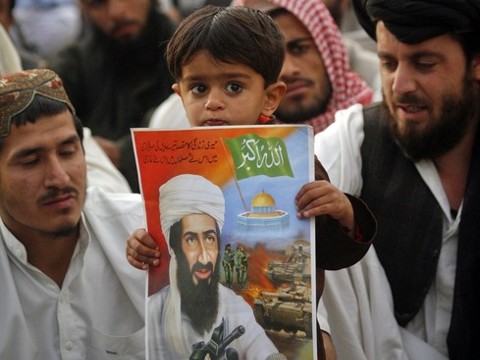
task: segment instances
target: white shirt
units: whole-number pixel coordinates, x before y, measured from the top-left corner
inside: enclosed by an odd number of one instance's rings
[[[453,290],[455,275],[458,238],[458,228],[461,216],[461,208],[455,220],[451,217],[449,204],[438,174],[433,163],[425,160],[415,163],[416,168],[427,185],[434,195],[443,211],[443,225],[442,246],[434,282],[425,300],[421,310],[414,319],[407,324],[406,329],[417,338],[429,344],[442,354],[447,355],[446,340],[450,322],[453,300]],[[362,164],[360,149],[364,139],[362,105],[354,105],[348,109],[337,112],[335,123],[315,136],[315,153],[329,174],[332,183],[336,185],[344,192],[359,195],[363,185],[361,176]],[[334,275],[327,273],[326,283],[333,282]],[[330,328],[336,325],[330,323]],[[388,287],[388,281],[384,285]]]
[[[174,129],[191,128],[187,118],[185,109],[182,102],[180,96],[175,93],[173,93],[156,108],[151,117],[149,123],[149,128],[170,129]]]
[[[87,183],[89,187],[99,187],[107,192],[130,193],[131,189],[126,179],[115,166],[97,142],[93,137],[89,128],[84,127],[83,132],[83,145],[85,152],[85,157],[87,165]]]
[[[21,63],[19,55],[7,32],[1,23],[0,25],[0,76],[6,75],[10,73],[17,72],[21,70]]]
[[[227,335],[240,325],[245,328],[245,332],[228,346],[238,351],[239,359],[250,360],[265,360],[269,355],[278,353],[277,349],[265,333],[264,329],[260,327],[256,321],[251,308],[242,297],[238,296],[231,290],[219,284],[219,309],[216,321],[209,333],[204,336],[199,335],[193,328],[191,324],[191,320],[185,315],[182,316],[182,325],[183,333],[188,343],[193,345],[202,341],[206,343],[211,339],[213,330],[225,319],[226,328],[224,329]],[[170,288],[167,286],[150,297],[148,307],[149,331],[149,359],[176,360],[180,358],[175,352],[169,350],[166,344],[162,341],[163,337],[162,335],[165,330],[165,325],[168,331],[169,324],[163,324],[155,319],[161,319],[164,304]],[[282,359],[279,355],[276,359]]]
[[[61,288],[51,279],[27,262],[27,255],[24,247],[0,221],[0,325],[0,359],[76,360],[81,359],[95,360],[99,359],[144,359],[144,313],[145,273],[134,268],[127,262],[125,255],[126,240],[133,230],[144,225],[143,205],[139,194],[108,194],[96,188],[89,188],[81,220],[80,237]]]
[[[13,35],[15,44],[26,44],[30,45],[35,49],[35,53],[39,55],[44,59],[53,59],[62,49],[76,41],[82,34],[83,21],[82,12],[78,3],[73,0],[56,0],[52,1],[48,0],[35,0],[28,4],[23,5],[17,2],[13,10],[16,27]]]

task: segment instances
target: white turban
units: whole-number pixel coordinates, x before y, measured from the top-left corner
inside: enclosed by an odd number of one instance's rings
[[[224,223],[225,201],[224,196],[220,188],[202,176],[190,174],[183,174],[172,178],[161,186],[160,185],[159,194],[160,218],[162,230],[167,244],[170,249],[169,243],[170,229],[173,224],[179,221],[186,215],[204,213],[215,219],[220,230],[222,229]]]

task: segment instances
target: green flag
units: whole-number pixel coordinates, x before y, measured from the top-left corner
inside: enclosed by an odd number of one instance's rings
[[[265,175],[270,177],[285,176],[294,177],[289,160],[286,146],[283,140],[277,137],[272,137],[264,138],[254,134],[250,134],[230,139],[223,139],[228,146],[234,161],[237,180],[239,180],[258,175]]]

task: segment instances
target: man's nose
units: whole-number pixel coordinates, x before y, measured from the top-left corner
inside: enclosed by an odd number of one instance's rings
[[[202,239],[202,241],[200,241],[200,250],[198,258],[198,261],[203,264],[206,264],[211,261],[209,253],[207,250],[207,248],[205,243]]]
[[[45,187],[54,187],[61,188],[67,185],[69,180],[69,176],[58,156],[52,155],[48,159],[45,171]]]
[[[403,94],[416,91],[417,85],[416,77],[412,70],[409,66],[403,64],[399,64],[396,69],[392,76],[393,77],[392,82],[392,89],[393,93],[399,94]]]
[[[284,77],[288,77],[299,74],[300,72],[301,67],[299,65],[299,61],[293,56],[287,53],[286,53],[283,65],[280,74],[280,79],[283,79]]]

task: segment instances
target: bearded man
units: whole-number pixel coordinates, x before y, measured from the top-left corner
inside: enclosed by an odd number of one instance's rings
[[[81,5],[88,24],[88,32],[77,42],[63,51],[50,62],[47,67],[55,70],[61,77],[72,102],[77,110],[77,114],[85,126],[89,128],[96,139],[112,161],[127,179],[133,191],[138,192],[138,178],[129,128],[145,126],[148,113],[172,93],[171,88],[173,80],[169,74],[164,56],[166,44],[176,27],[165,15],[157,10],[154,0],[137,0],[133,1],[115,0],[81,0]]]
[[[478,218],[480,211],[480,168],[479,106],[480,86],[480,0],[438,2],[433,0],[359,0],[354,2],[360,22],[370,36],[376,40],[382,75],[383,102],[366,109],[358,104],[337,114],[335,123],[315,139],[315,151],[334,183],[344,191],[358,195],[366,201],[378,221],[378,234],[373,247],[361,261],[349,269],[327,273],[323,298],[328,318],[332,325],[332,336],[339,358],[372,359],[479,359],[480,247],[478,243],[480,228]]]
[[[149,353],[151,359],[187,359],[198,349],[199,345],[207,343],[220,332],[220,339],[224,339],[234,334],[238,335],[229,345],[229,352],[234,352],[243,359],[286,359],[278,351],[261,327],[256,322],[251,308],[242,298],[220,283],[220,233],[224,224],[225,201],[221,188],[199,175],[183,174],[172,178],[160,187],[160,214],[161,226],[171,255],[169,272],[171,284],[150,297],[148,306],[149,336]]]

